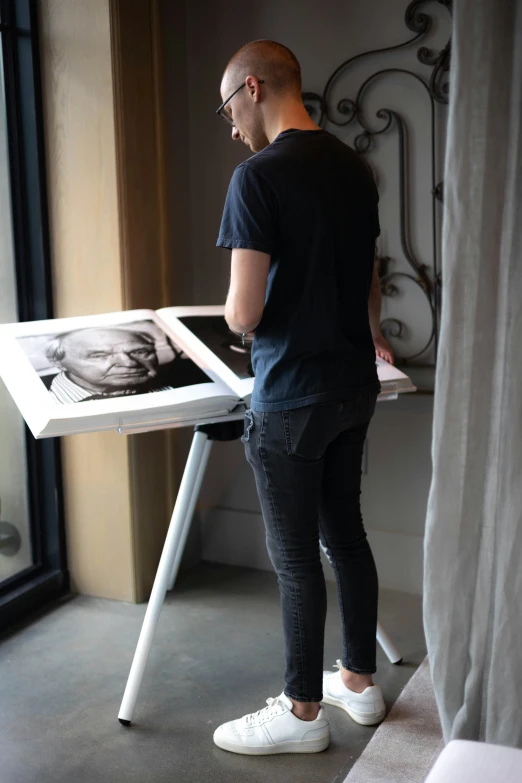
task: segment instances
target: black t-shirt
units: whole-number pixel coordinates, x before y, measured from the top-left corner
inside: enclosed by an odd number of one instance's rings
[[[369,167],[356,152],[327,131],[289,129],[279,134],[270,145],[237,167],[230,182],[217,246],[228,248],[249,248],[269,254],[271,259],[263,317],[255,332],[252,354],[255,382],[251,408],[260,411],[276,411],[343,399],[354,388],[378,383],[373,342],[369,325],[368,302],[373,270],[375,243],[379,230],[377,190]]]

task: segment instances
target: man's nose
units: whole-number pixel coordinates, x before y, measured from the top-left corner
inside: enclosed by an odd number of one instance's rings
[[[232,139],[234,140],[238,140],[240,139],[240,135],[238,129],[234,126],[233,125],[232,132]]]
[[[115,354],[116,361],[118,365],[122,366],[131,367],[135,367],[140,363],[136,359],[129,354],[122,351]]]

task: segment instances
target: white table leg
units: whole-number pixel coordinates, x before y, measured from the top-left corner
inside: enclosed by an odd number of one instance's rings
[[[199,470],[194,483],[192,496],[188,506],[181,535],[168,585],[168,591],[172,590],[175,583],[181,560],[192,521],[196,504],[199,496],[207,465],[213,441],[208,438],[201,458]]]
[[[118,718],[121,723],[126,726],[130,725],[158,621],[170,578],[183,533],[188,511],[194,496],[194,487],[200,473],[201,462],[205,455],[208,437],[205,432],[195,432],[167,534],[161,557],[129,675]]]
[[[398,649],[382,626],[380,622],[377,622],[377,640],[389,660],[393,664],[398,664],[402,662],[402,656]]]

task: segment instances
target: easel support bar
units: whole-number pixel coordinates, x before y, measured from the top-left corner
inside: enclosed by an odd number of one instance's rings
[[[162,607],[172,572],[172,565],[179,550],[188,511],[194,497],[194,487],[199,477],[201,464],[205,454],[208,436],[205,432],[195,432],[167,535],[139,638],[118,718],[123,725],[130,724]]]

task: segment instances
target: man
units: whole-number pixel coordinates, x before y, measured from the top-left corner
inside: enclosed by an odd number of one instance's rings
[[[125,329],[108,327],[82,329],[62,334],[51,340],[46,349],[46,357],[62,371],[53,379],[49,392],[56,401],[63,404],[171,389],[159,377],[159,364],[153,338],[145,333]]]
[[[280,587],[286,656],[285,691],[262,710],[218,727],[213,738],[218,747],[244,754],[322,751],[329,743],[329,719],[320,701],[343,707],[357,722],[368,725],[382,721],[385,710],[381,689],[371,681],[375,668],[378,577],[361,518],[359,502],[363,445],[380,389],[376,369],[374,340],[384,358],[392,359],[391,350],[379,331],[380,293],[373,263],[379,229],[376,188],[369,168],[352,149],[312,122],[302,102],[300,65],[288,48],[270,41],[256,41],[242,48],[228,64],[220,86],[223,103],[218,111],[232,127],[232,138],[244,142],[256,154],[237,168],[230,183],[217,246],[232,249],[231,279],[226,308],[226,323],[237,334],[255,332],[252,353],[255,383],[250,412],[246,412],[244,440],[247,458],[253,469],[265,524],[267,547]],[[320,557],[319,536],[326,547],[337,581],[343,633],[342,656],[337,674],[322,672],[326,592]]]

